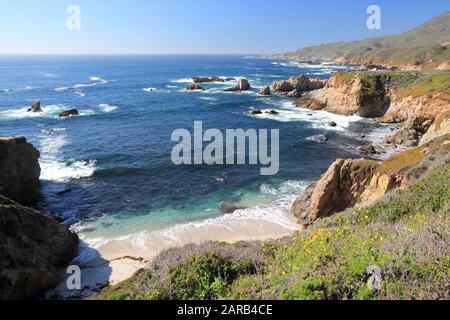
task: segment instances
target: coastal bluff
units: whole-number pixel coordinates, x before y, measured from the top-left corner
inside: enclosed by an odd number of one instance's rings
[[[13,200],[25,205],[32,204],[36,201],[39,196],[39,179],[41,171],[39,161],[40,154],[38,150],[23,137],[8,137],[0,136],[0,194]]]
[[[0,300],[17,300],[32,299],[47,290],[57,285],[60,280],[57,270],[65,266],[77,255],[79,238],[65,226],[52,217],[31,208],[23,206],[34,204],[39,195],[39,184],[40,168],[38,160],[40,155],[38,150],[23,137],[0,137]]]
[[[291,214],[297,218],[299,224],[305,228],[310,226],[317,220],[325,218],[350,208],[363,208],[373,205],[392,190],[406,188],[422,176],[426,171],[422,168],[414,168],[419,164],[427,159],[431,161],[437,161],[442,157],[447,159],[450,148],[450,133],[420,146],[406,150],[383,161],[376,161],[367,159],[349,160],[337,159],[321,178],[309,186],[302,195],[297,198],[291,209]]]
[[[402,145],[406,147],[412,147],[430,140],[429,128],[435,133],[432,137],[449,133],[446,123],[450,112],[450,93],[448,86],[450,79],[450,73],[446,72],[425,73],[417,72],[376,72],[347,71],[333,73],[323,89],[315,90],[307,93],[293,103],[298,107],[316,110],[322,110],[341,115],[357,115],[367,118],[377,118],[380,123],[400,124],[400,129],[391,136],[386,137],[385,142],[394,145]],[[425,141],[420,141],[425,137]]]

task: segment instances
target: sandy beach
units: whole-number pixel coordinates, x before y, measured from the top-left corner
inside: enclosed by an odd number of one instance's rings
[[[198,244],[210,241],[233,243],[241,241],[263,241],[279,239],[291,235],[297,231],[299,227],[295,223],[293,219],[291,225],[260,219],[237,219],[218,223],[181,225],[164,230],[146,233],[144,232],[109,241],[94,248],[90,248],[91,260],[77,264],[81,267],[81,290],[68,290],[66,285],[67,277],[64,271],[60,272],[66,278],[51,294],[55,293],[64,298],[71,298],[88,297],[94,295],[96,290],[107,285],[115,285],[129,278],[137,271],[147,266],[158,254],[167,249],[184,246],[188,244]]]

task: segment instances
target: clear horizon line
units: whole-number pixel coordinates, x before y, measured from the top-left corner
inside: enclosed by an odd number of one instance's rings
[[[47,55],[48,56],[72,56],[103,55],[236,55],[271,56],[279,53],[114,53],[56,53],[1,53],[0,51],[0,56],[43,56]]]

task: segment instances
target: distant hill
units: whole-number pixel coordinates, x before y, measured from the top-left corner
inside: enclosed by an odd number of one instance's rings
[[[396,35],[373,38],[359,41],[333,43],[299,49],[293,52],[277,55],[279,57],[303,60],[335,61],[341,63],[374,64],[380,64],[392,66],[416,66],[429,69],[439,67],[447,69],[450,61],[450,12],[446,12],[434,18],[412,30]],[[443,64],[447,61],[447,68]]]

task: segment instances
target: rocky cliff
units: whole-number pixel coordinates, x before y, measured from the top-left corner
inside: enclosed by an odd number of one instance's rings
[[[56,269],[66,265],[76,256],[78,248],[78,237],[53,218],[14,202],[0,195],[0,299],[30,299],[48,289],[57,285],[60,280]]]
[[[418,144],[422,138],[438,119],[450,111],[450,73],[446,72],[429,73],[405,72],[353,72],[340,72],[333,74],[323,89],[312,91],[296,101],[297,106],[317,110],[321,109],[334,113],[344,115],[359,115],[363,117],[377,117],[383,123],[402,123],[401,129],[391,137],[387,137],[386,142],[399,145],[414,146]],[[439,133],[446,134],[444,130]]]
[[[450,147],[450,135],[447,134],[424,145],[407,150],[392,157],[383,162],[368,160],[345,160],[339,159],[333,163],[329,169],[317,182],[312,184],[295,202],[291,210],[292,214],[298,218],[299,223],[306,228],[318,219],[324,218],[352,207],[364,207],[372,205],[393,189],[406,187],[419,176],[425,173],[423,168],[414,168],[428,157],[434,161],[439,157],[448,158]]]
[[[38,160],[40,155],[38,150],[28,143],[24,137],[0,137],[0,194],[23,204],[31,204],[39,197],[39,184],[40,168]]]
[[[281,92],[290,92],[296,90],[299,92],[309,91],[318,89],[323,88],[326,82],[322,80],[318,79],[311,79],[303,75],[292,77],[287,80],[278,80],[273,83],[273,90]]]

